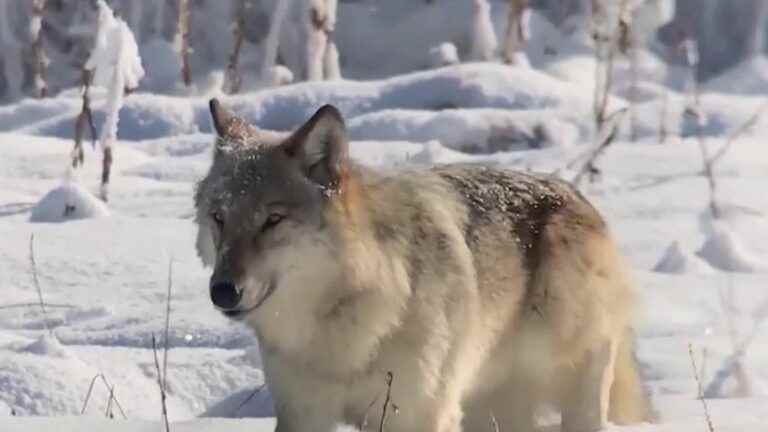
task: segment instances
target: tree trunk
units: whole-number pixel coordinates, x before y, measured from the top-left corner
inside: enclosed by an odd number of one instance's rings
[[[305,77],[307,81],[314,81],[323,80],[324,76],[323,71],[323,61],[328,40],[327,34],[325,30],[327,15],[326,5],[324,0],[307,0],[308,8],[306,12],[306,58]]]
[[[239,58],[245,36],[245,24],[246,0],[239,0],[235,9],[235,13],[233,17],[233,33],[234,43],[232,51],[229,58],[225,76],[225,92],[231,94],[237,93],[241,90],[242,78],[239,68]]]
[[[48,88],[46,80],[46,72],[49,61],[44,50],[41,34],[42,23],[46,0],[32,0],[32,16],[30,22],[30,31],[31,43],[33,83],[37,97],[42,98],[46,97],[48,93]]]
[[[181,75],[183,83],[188,87],[191,85],[191,73],[189,61],[189,55],[190,51],[189,42],[189,33],[190,19],[189,0],[179,0],[178,21],[178,36],[180,39],[180,53],[182,66],[181,69]]]
[[[85,68],[82,69],[82,105],[81,112],[78,116],[75,126],[75,140],[74,147],[71,154],[71,166],[73,170],[84,164],[84,154],[82,142],[87,126],[95,148],[96,131],[90,106],[90,87],[93,77],[93,71]]]
[[[12,9],[9,2],[0,2],[0,67],[0,82],[4,83],[3,87],[0,91],[0,98],[4,97],[8,100],[16,100],[20,95],[23,83],[23,78],[22,53],[20,48],[20,44],[14,34],[12,25],[8,17],[12,14]]]
[[[524,63],[524,59],[521,55],[524,51],[528,36],[528,29],[527,31],[529,13],[528,4],[528,0],[509,0],[508,22],[503,51],[503,59],[505,63],[518,65]]]
[[[746,33],[745,56],[748,58],[753,58],[761,55],[765,53],[766,21],[768,17],[768,0],[750,0],[749,3],[751,3],[750,9],[752,13],[748,14],[748,19],[745,28]]]

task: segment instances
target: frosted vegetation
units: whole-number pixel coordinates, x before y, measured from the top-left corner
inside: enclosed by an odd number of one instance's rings
[[[768,424],[768,193],[768,154],[763,137],[768,133],[768,77],[765,54],[767,2],[702,0],[574,1],[546,0],[225,0],[166,1],[0,0],[0,391],[0,431],[23,432],[100,430],[140,432],[161,429],[161,401],[151,339],[169,347],[165,387],[172,431],[269,431],[274,428],[273,409],[255,338],[247,328],[229,322],[211,307],[207,291],[209,273],[195,256],[192,199],[195,183],[210,165],[213,138],[207,99],[214,96],[277,140],[327,102],[338,106],[346,120],[354,160],[383,170],[422,169],[445,163],[469,163],[549,173],[573,182],[604,213],[635,274],[640,301],[634,328],[643,379],[660,413],[660,423],[607,429],[618,432],[701,431],[707,428],[701,395],[717,432],[758,432]],[[165,334],[167,287],[172,286],[170,325]],[[84,71],[95,73],[87,86]]]

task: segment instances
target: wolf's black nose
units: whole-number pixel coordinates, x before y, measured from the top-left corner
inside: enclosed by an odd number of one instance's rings
[[[236,288],[235,284],[231,282],[217,282],[210,285],[210,294],[213,304],[222,309],[228,310],[233,309],[238,305],[241,299],[241,295]]]

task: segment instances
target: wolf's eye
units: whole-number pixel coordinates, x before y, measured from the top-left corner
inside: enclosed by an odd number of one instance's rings
[[[267,218],[262,228],[262,231],[265,231],[276,226],[277,225],[284,219],[284,216],[278,213],[271,213]]]
[[[211,213],[211,217],[214,221],[219,227],[223,226],[224,222],[224,217],[223,212],[217,210]]]

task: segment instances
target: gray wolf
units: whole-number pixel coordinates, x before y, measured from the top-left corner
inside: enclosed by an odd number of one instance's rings
[[[212,100],[211,111],[217,135],[212,166],[198,186],[195,198],[199,256],[214,269],[210,281],[211,302],[228,317],[248,323],[258,337],[268,384],[274,397],[278,432],[323,432],[342,422],[377,431],[386,395],[385,377],[392,372],[391,403],[399,408],[387,416],[386,430],[408,432],[488,431],[493,417],[502,431],[532,431],[541,408],[551,407],[561,412],[563,432],[587,432],[602,429],[608,422],[629,423],[647,420],[649,411],[634,362],[629,327],[633,298],[627,271],[604,220],[590,203],[566,183],[548,177],[481,167],[452,166],[388,173],[357,165],[349,157],[344,122],[337,108],[324,106],[292,135],[265,135]]]

